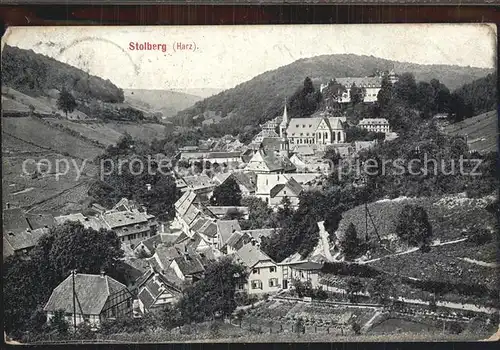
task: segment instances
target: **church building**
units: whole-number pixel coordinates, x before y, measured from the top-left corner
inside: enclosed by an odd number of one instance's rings
[[[332,117],[329,113],[324,111],[318,112],[307,118],[294,118],[288,119],[286,104],[285,106],[282,121],[280,125],[280,137],[288,140],[288,143],[292,145],[302,144],[323,145],[328,145],[340,143],[345,143],[346,135],[343,123],[346,117]]]

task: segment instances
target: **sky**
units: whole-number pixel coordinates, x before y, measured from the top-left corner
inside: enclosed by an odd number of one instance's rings
[[[221,90],[231,88],[262,73],[291,63],[299,59],[320,55],[349,53],[374,56],[399,61],[423,64],[447,64],[491,68],[495,68],[496,44],[496,27],[484,24],[368,24],[364,25],[308,25],[240,26],[90,27],[11,27],[2,39],[2,43],[34,51],[79,68],[110,81],[123,89],[161,89],[182,90],[208,88]],[[130,50],[130,42],[157,44],[165,44],[166,52]],[[178,44],[184,44],[185,50],[177,49]]]

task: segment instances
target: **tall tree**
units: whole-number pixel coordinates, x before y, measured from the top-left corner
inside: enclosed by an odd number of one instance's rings
[[[58,108],[65,112],[67,118],[68,112],[70,113],[73,112],[77,105],[76,101],[72,94],[65,89],[63,89],[60,93],[58,98],[57,103]]]
[[[321,102],[322,96],[320,92],[315,90],[312,80],[307,76],[304,81],[303,86],[296,91],[291,97],[289,103],[289,113],[291,117],[307,117],[314,113],[319,107]]]
[[[424,119],[430,118],[436,110],[435,101],[435,95],[436,93],[432,85],[426,82],[420,82],[417,84],[416,95],[416,106],[421,112]]]
[[[411,205],[409,204],[404,206],[399,216],[398,223],[396,227],[396,234],[402,239],[412,246],[424,245],[428,245],[432,235],[432,227],[428,219],[427,213],[423,207],[416,205]]]
[[[246,269],[243,265],[235,263],[230,258],[222,258],[207,267],[203,279],[197,282],[192,286],[186,289],[177,306],[180,310],[181,318],[184,322],[203,321],[214,318],[218,316],[229,316],[236,308],[235,295],[237,286],[245,282],[247,277],[247,273]]]
[[[395,97],[406,102],[411,106],[415,105],[416,100],[417,86],[415,78],[413,74],[409,73],[404,73],[400,75],[398,81],[394,85],[393,90]]]
[[[395,285],[392,280],[392,279],[385,275],[378,275],[372,282],[369,287],[370,291],[369,291],[371,296],[377,299],[378,302],[382,304],[387,304],[392,298],[396,296],[395,289]]]
[[[237,182],[233,177],[229,177],[226,181],[221,184],[214,189],[213,194],[210,200],[212,205],[221,206],[240,206],[242,197],[241,190]]]
[[[353,106],[363,102],[365,97],[365,93],[366,93],[365,89],[361,87],[357,87],[355,83],[353,83],[350,89],[350,96],[351,102]]]
[[[360,242],[358,238],[356,229],[353,223],[350,223],[345,233],[343,240],[339,241],[346,260],[352,260],[357,257],[357,256],[360,251]]]
[[[270,228],[274,228],[273,211],[262,199],[255,197],[244,197],[241,202],[242,205],[248,207],[249,212],[249,216],[248,220],[244,220],[240,221],[241,229],[251,229]]]
[[[348,280],[348,281],[346,290],[349,301],[353,303],[357,302],[358,294],[362,291],[364,287],[362,282],[361,281],[358,277],[353,277]]]
[[[379,91],[377,95],[377,100],[378,104],[382,109],[386,107],[391,99],[392,97],[392,89],[393,87],[391,82],[387,74],[385,74],[382,79],[381,85],[381,89]]]
[[[334,111],[340,109],[341,104],[339,102],[343,94],[347,91],[346,87],[339,83],[333,78],[328,84],[322,91],[322,103],[325,109],[329,109]]]

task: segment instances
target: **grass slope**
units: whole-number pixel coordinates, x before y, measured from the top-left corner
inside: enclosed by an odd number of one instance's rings
[[[9,87],[2,86],[2,110],[3,114],[8,116],[11,113],[23,113],[30,112],[30,106],[34,106],[34,113],[41,115],[51,115],[55,113],[65,114],[57,108],[57,99],[50,96],[42,96],[42,95],[35,97],[29,96]],[[68,118],[73,119],[88,119],[89,117],[84,113],[78,110],[74,110],[73,112],[68,113]],[[4,100],[6,103],[4,106]]]
[[[399,198],[392,200],[382,200],[368,204],[368,209],[374,221],[379,234],[383,238],[388,238],[394,235],[399,215],[404,205],[409,204],[419,205],[425,208],[432,226],[434,239],[439,239],[442,241],[456,239],[466,234],[474,227],[486,227],[492,229],[495,222],[495,216],[485,209],[486,204],[492,200],[491,198],[477,199],[468,199],[457,195],[448,197],[438,198],[423,197],[417,198]],[[356,228],[358,235],[364,237],[365,231],[365,210],[364,205],[360,205],[344,213],[337,232],[337,236],[342,237],[349,224],[353,223]],[[374,226],[368,216],[368,233],[371,237],[375,237]],[[477,218],[483,218],[479,222]]]
[[[493,110],[471,118],[466,119],[460,122],[448,125],[444,128],[444,132],[451,135],[466,136],[470,149],[482,153],[496,151],[497,147],[497,143],[498,131],[497,132],[498,121],[497,112]]]
[[[25,141],[31,144],[47,150],[51,150],[56,153],[66,153],[76,158],[85,159],[93,159],[105,150],[56,128],[47,125],[40,120],[34,117],[25,117],[15,118],[3,117],[1,122],[2,132],[21,141]]]

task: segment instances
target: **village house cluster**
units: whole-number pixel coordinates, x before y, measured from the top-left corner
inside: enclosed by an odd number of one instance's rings
[[[175,218],[168,222],[160,222],[143,207],[131,200],[124,198],[109,209],[96,204],[92,206],[93,214],[74,213],[61,215],[27,213],[20,208],[7,207],[4,211],[3,253],[5,258],[15,254],[26,254],[51,227],[73,221],[79,222],[86,228],[111,230],[117,234],[126,255],[122,262],[135,275],[135,282],[125,285],[107,275],[105,271],[98,275],[91,275],[74,272],[54,289],[44,308],[48,319],[52,318],[57,310],[63,309],[70,323],[88,322],[97,327],[104,320],[128,314],[138,317],[152,310],[177,301],[186,287],[200,279],[211,262],[225,256],[243,264],[248,270],[248,281],[236,288],[251,295],[262,295],[292,288],[292,280],[310,281],[316,287],[324,256],[318,255],[305,260],[295,254],[280,262],[275,261],[260,249],[262,239],[276,233],[279,228],[244,230],[237,219],[227,219],[228,214],[238,214],[240,219],[248,219],[249,209],[243,206],[213,206],[209,202],[215,188],[231,179],[237,183],[243,197],[257,197],[276,210],[287,197],[292,207],[298,207],[301,193],[320,184],[320,179],[332,167],[324,158],[324,153],[333,148],[342,158],[356,157],[360,151],[374,146],[376,141],[346,143],[346,131],[349,126],[345,117],[334,116],[328,111],[320,111],[307,118],[289,118],[286,104],[282,115],[261,125],[261,130],[247,146],[230,136],[215,140],[206,140],[195,146],[181,148],[175,157],[175,161],[190,164],[197,162],[217,164],[220,169],[193,173],[174,172],[177,187],[182,194],[175,204]],[[338,80],[350,86],[351,82],[367,89],[366,101],[371,101],[380,88],[380,78],[347,78]],[[390,133],[389,123],[384,119],[363,119],[358,126],[370,131]],[[78,299],[77,316],[73,310],[74,293]],[[341,102],[349,100],[348,94]],[[150,184],[148,190],[154,191]]]

